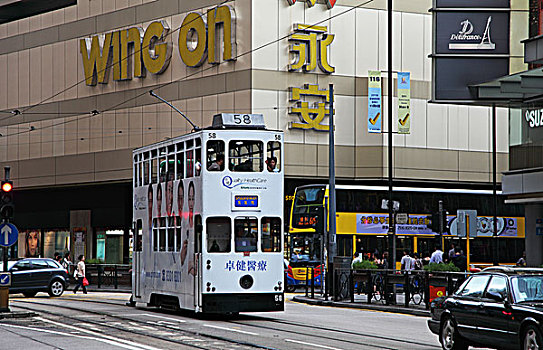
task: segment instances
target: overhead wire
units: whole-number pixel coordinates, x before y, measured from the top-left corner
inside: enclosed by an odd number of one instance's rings
[[[172,80],[172,81],[154,86],[151,90],[157,90],[177,82],[186,80],[191,77],[215,68],[222,64],[228,63],[228,61],[223,61],[217,64],[197,71],[177,80]],[[344,11],[326,18],[308,26],[308,29],[319,25],[330,20],[341,16],[374,1],[375,0],[366,0],[358,5],[350,8]],[[237,55],[234,60],[238,59],[281,41],[290,37],[292,33],[286,35],[259,46],[258,47]],[[99,112],[102,114],[115,109],[120,106],[149,93],[149,91],[144,92],[114,105]],[[75,121],[71,120],[72,121],[65,121],[52,125],[50,125],[37,129],[28,130],[17,132],[13,134],[5,135],[5,137],[15,136],[33,131],[46,129],[66,124]],[[94,114],[82,117],[77,117],[77,121],[87,119],[96,115]],[[225,0],[215,7],[215,8],[227,2],[231,2],[229,0]],[[180,28],[174,31],[182,29]],[[84,81],[83,79],[80,83]]]

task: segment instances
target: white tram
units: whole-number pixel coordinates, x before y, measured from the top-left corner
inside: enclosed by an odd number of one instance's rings
[[[134,150],[133,154],[134,226],[136,234],[134,241],[132,284],[133,301],[155,306],[188,309],[198,312],[217,313],[229,313],[259,311],[282,311],[284,307],[282,218],[283,214],[283,132],[265,129],[262,114],[223,114],[214,116],[212,127]]]

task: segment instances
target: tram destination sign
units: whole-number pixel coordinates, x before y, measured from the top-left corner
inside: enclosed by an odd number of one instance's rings
[[[222,113],[214,116],[212,126],[214,128],[232,128],[230,127],[239,128],[265,128],[265,126],[263,114],[251,114],[229,113]]]

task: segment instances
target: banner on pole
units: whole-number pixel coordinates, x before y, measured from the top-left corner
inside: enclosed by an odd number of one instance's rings
[[[410,134],[410,122],[411,118],[410,113],[410,72],[398,72],[397,78],[398,84],[397,88],[398,100],[398,134]]]
[[[368,71],[368,133],[382,133],[381,100],[382,102],[381,83],[381,71]]]

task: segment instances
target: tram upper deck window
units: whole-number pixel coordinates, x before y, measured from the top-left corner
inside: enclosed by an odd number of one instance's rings
[[[258,221],[256,217],[239,217],[234,220],[235,240],[235,252],[256,252],[257,250],[258,225]]]
[[[206,219],[207,241],[207,250],[209,253],[230,252],[231,250],[231,221],[229,217],[211,217]]]
[[[224,171],[224,141],[218,140],[212,140],[207,142],[206,159],[206,169],[209,171]]]
[[[237,141],[229,141],[229,170],[236,172],[263,172],[263,155],[264,151],[263,142],[259,141],[245,140],[241,140]]]
[[[149,183],[149,178],[150,174],[149,170],[150,164],[149,157],[149,153],[147,152],[146,151],[143,155],[144,159],[143,164],[143,185],[148,185]]]
[[[261,230],[262,234],[261,243],[261,250],[264,252],[281,252],[281,219],[272,217],[263,217],[261,220]]]
[[[268,172],[280,172],[281,168],[280,159],[281,161],[281,146],[280,142],[276,141],[271,141],[267,143],[267,151],[266,166]]]

